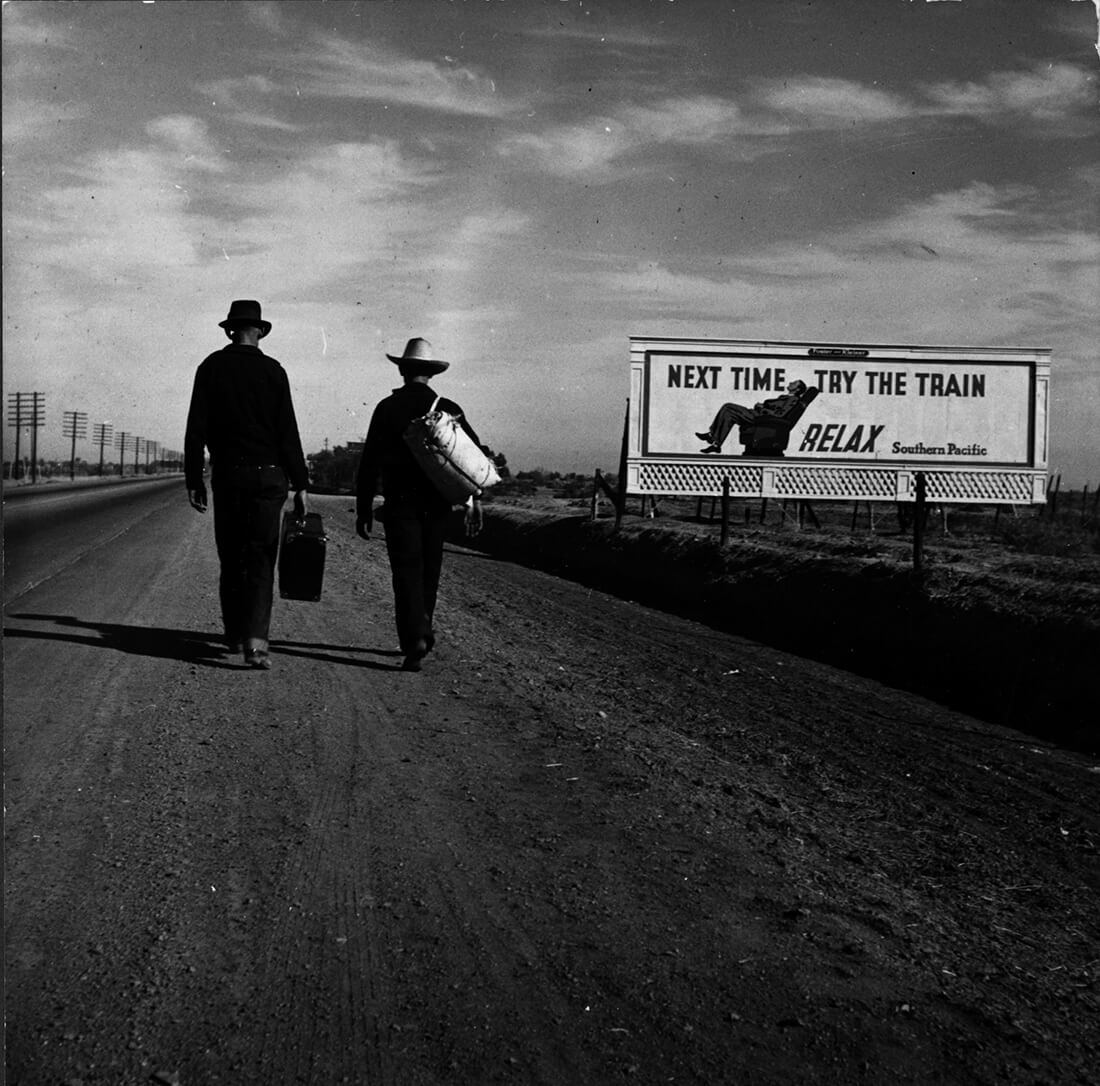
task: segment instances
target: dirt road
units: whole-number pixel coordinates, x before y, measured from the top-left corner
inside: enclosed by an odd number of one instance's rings
[[[440,644],[420,675],[398,672],[383,543],[356,540],[346,498],[314,499],[331,535],[324,602],[276,602],[272,672],[250,672],[218,649],[212,526],[175,493],[151,497],[116,538],[83,543],[5,607],[7,1077],[12,1086],[135,1083],[402,1086],[449,1084],[1095,1083],[1098,1037],[1100,775],[1094,762],[844,673],[472,552],[449,550],[438,620]]]

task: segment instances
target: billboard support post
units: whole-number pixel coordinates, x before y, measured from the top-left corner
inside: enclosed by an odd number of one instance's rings
[[[729,538],[730,516],[730,481],[727,475],[722,480],[721,512],[722,511],[721,521],[720,544],[723,548],[727,545]]]
[[[630,401],[628,397],[626,404],[618,470],[618,495],[615,504],[616,512],[615,527],[617,531],[620,526],[625,509],[627,497],[627,468],[630,410]]]
[[[923,564],[923,552],[927,489],[925,473],[917,472],[915,476],[915,504],[913,530],[913,567],[915,572],[921,573]]]
[[[1056,515],[1056,510],[1061,483],[1061,473],[1059,473],[1048,481],[1047,492],[1048,515],[1051,522],[1055,521]]]

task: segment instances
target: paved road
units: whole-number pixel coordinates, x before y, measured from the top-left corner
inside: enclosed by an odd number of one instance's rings
[[[170,501],[177,503],[184,486],[179,478],[149,482],[131,482],[99,486],[22,488],[17,492],[4,495],[4,605],[68,565],[101,548],[106,548],[132,528],[135,522],[151,515]]]
[[[42,510],[37,521],[10,519],[10,582],[5,589],[6,894],[8,1083],[37,1084],[375,1084],[836,1083],[1085,1083],[1098,1062],[1097,1005],[1100,773],[1086,760],[838,671],[459,548],[448,553],[439,618],[440,646],[420,676],[398,671],[382,543],[356,540],[347,499],[316,499],[330,531],[329,571],[321,604],[276,602],[272,672],[253,672],[219,650],[211,521],[188,509],[178,485]]]

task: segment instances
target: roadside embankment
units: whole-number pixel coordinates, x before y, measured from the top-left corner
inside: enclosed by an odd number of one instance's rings
[[[1100,657],[1100,579],[1095,561],[1073,571],[1058,571],[1056,560],[983,561],[979,548],[930,557],[920,578],[913,573],[904,542],[814,537],[807,534],[743,532],[722,548],[714,531],[682,530],[650,520],[625,520],[617,532],[611,521],[488,503],[483,532],[472,543],[477,549],[802,655],[845,668],[1060,745],[1091,752],[1100,750],[1094,666]]]

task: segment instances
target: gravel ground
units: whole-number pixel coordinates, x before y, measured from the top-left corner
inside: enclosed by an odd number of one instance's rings
[[[174,492],[150,500],[112,533],[71,529],[71,561],[41,538],[49,573],[8,601],[5,617],[7,1067],[12,1086],[334,1084],[872,1083],[1086,1084],[1100,1065],[1098,882],[1100,768],[1094,760],[839,670],[469,550],[449,548],[438,620],[439,646],[420,675],[398,672],[383,542],[356,540],[346,498],[316,498],[331,537],[323,602],[276,601],[272,672],[251,672],[218,649],[211,527]]]

